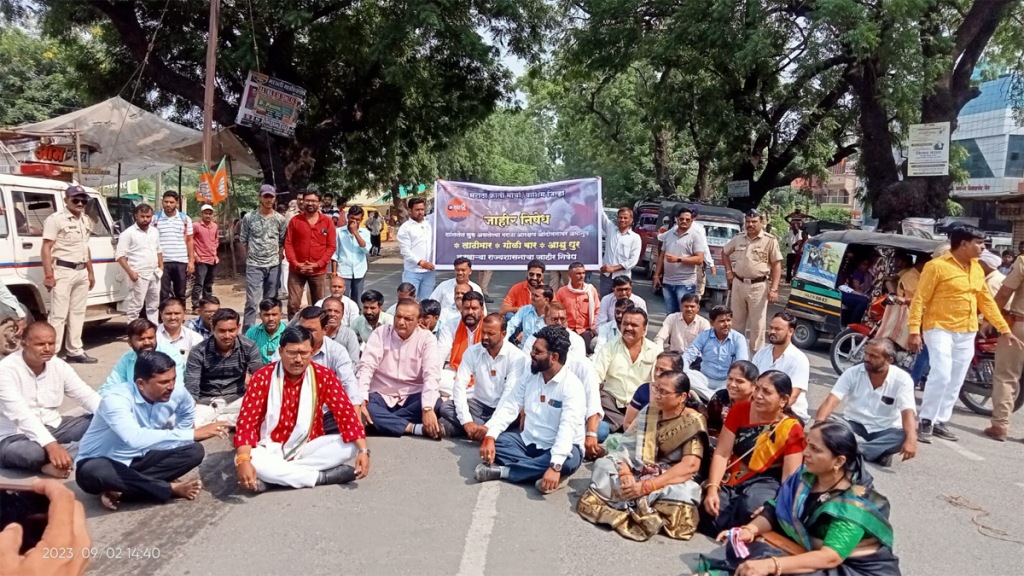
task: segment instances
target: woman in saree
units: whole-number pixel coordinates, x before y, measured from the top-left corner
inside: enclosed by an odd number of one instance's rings
[[[858,453],[856,437],[846,424],[831,420],[816,425],[809,433],[803,457],[805,465],[783,483],[776,498],[766,504],[762,512],[750,522],[734,531],[734,538],[746,544],[749,553],[742,559],[729,543],[722,559],[702,558],[699,572],[709,575],[761,576],[787,574],[808,574],[816,576],[900,576],[899,559],[892,553],[893,529],[889,521],[889,504],[886,498],[873,490],[871,478],[863,469],[863,461]],[[787,549],[777,547],[758,538],[770,532],[769,539]],[[729,532],[722,532],[717,540],[724,543],[729,539]]]
[[[699,472],[708,441],[703,415],[693,408],[689,395],[689,379],[683,372],[669,371],[663,373],[651,383],[651,403],[640,411],[633,426],[626,431],[617,449],[595,463],[591,486],[578,502],[576,511],[591,523],[608,525],[621,535],[632,540],[645,541],[661,531],[671,538],[689,540],[697,530],[701,489],[694,477]]]
[[[725,420],[731,407],[741,402],[748,402],[752,400],[756,382],[758,377],[758,368],[751,362],[744,360],[738,360],[730,366],[726,382],[726,387],[718,391],[712,396],[707,405],[706,415],[709,435],[713,438],[717,438],[724,426]]]
[[[775,496],[780,484],[801,466],[805,440],[801,422],[785,411],[792,392],[792,384],[788,375],[776,370],[769,370],[758,377],[752,402],[739,402],[731,407],[721,432],[711,461],[704,499],[705,514],[701,515],[700,532],[712,537],[727,529],[746,523],[764,503]]]

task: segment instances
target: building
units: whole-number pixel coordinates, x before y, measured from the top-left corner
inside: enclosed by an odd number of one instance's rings
[[[862,212],[863,208],[857,196],[862,184],[857,173],[857,166],[855,158],[848,158],[835,165],[828,168],[829,176],[825,182],[817,178],[805,179],[801,178],[792,182],[791,186],[810,192],[813,196],[816,205],[825,208],[842,208],[850,211],[852,224],[860,225],[863,216]]]

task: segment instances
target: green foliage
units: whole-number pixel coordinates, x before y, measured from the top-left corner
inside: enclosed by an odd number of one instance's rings
[[[80,42],[70,46],[35,36],[20,27],[0,27],[0,126],[11,126],[37,122],[72,111],[84,105],[86,101],[71,69],[71,64],[79,50],[88,51],[87,45]]]

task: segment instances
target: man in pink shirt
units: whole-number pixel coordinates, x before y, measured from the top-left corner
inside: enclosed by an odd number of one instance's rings
[[[392,325],[382,325],[372,332],[364,347],[357,370],[357,380],[367,400],[359,409],[362,418],[371,429],[381,435],[398,437],[409,434],[440,439],[445,435],[437,417],[441,404],[439,389],[441,362],[436,340],[431,332],[419,326],[420,304],[412,299],[401,299],[397,305]]]
[[[593,352],[593,340],[596,334],[600,299],[597,288],[585,282],[586,271],[583,263],[575,262],[569,266],[568,272],[570,283],[560,288],[555,295],[555,301],[560,302],[566,307],[568,324],[568,329],[574,331],[582,337],[586,344],[588,354]]]
[[[201,221],[195,224],[193,238],[196,263],[192,294],[192,308],[196,311],[200,307],[199,303],[202,298],[212,296],[212,289],[218,263],[219,231],[218,225],[214,220],[214,207],[209,204],[204,204],[201,208]]]

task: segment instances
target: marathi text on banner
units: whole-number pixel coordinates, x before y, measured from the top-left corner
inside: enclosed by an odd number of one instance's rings
[[[298,115],[306,97],[306,90],[300,87],[261,73],[250,71],[245,85],[236,119],[236,124],[263,130],[285,137],[293,137],[297,125]]]
[[[505,187],[438,180],[435,185],[434,237],[435,245],[435,262],[438,269],[452,269],[454,260],[459,257],[469,257],[475,270],[523,270],[532,259],[541,260],[550,270],[566,270],[571,263],[579,261],[592,271],[601,266],[602,227],[601,222],[602,199],[600,178],[592,178],[521,187]]]

